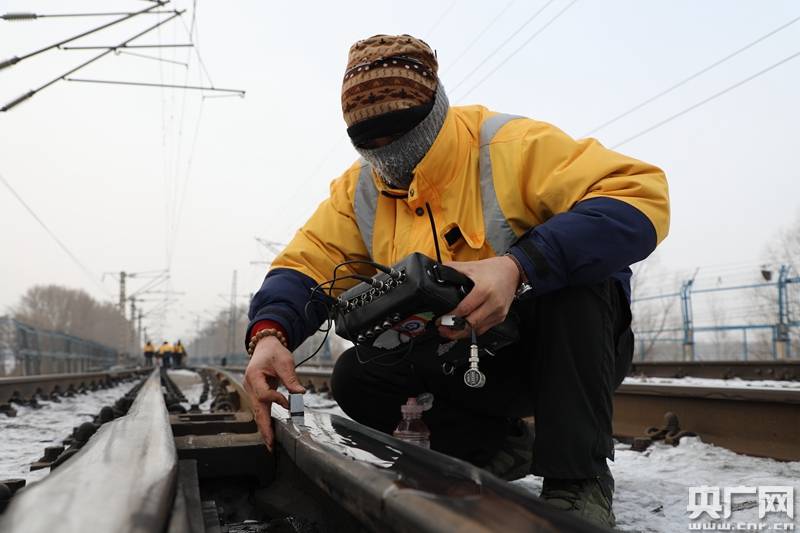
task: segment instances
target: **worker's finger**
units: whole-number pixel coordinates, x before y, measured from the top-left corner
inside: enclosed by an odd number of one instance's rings
[[[450,314],[461,317],[467,317],[483,304],[486,299],[487,299],[488,295],[484,290],[475,286]]]
[[[443,263],[443,265],[458,271],[466,275],[472,270],[471,267],[470,262],[451,261]]]
[[[298,380],[294,367],[294,360],[286,357],[285,359],[280,359],[275,362],[275,372],[289,391],[293,393],[304,393],[305,389]]]
[[[269,402],[276,402],[288,410],[288,402],[284,395],[268,385],[266,377],[262,374],[262,376],[246,380],[250,386],[251,393],[257,401],[264,403]]]
[[[488,330],[487,323],[495,310],[491,303],[492,302],[485,302],[476,308],[468,315],[465,318],[470,325],[475,329],[478,335],[482,334],[487,328]]]
[[[440,336],[450,340],[457,340],[461,339],[466,338],[470,335],[470,329],[466,327],[462,329],[454,329],[449,327],[443,326],[438,326],[438,332]]]
[[[273,443],[273,434],[271,422],[271,417],[267,414],[271,412],[271,403],[262,404],[257,401],[253,401],[253,413],[256,424],[268,450],[272,451]]]

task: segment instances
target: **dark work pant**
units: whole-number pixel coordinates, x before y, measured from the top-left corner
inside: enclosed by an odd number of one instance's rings
[[[333,395],[343,410],[355,420],[387,433],[392,433],[401,417],[400,406],[411,396],[430,391],[435,397],[432,409],[424,413],[423,418],[431,431],[431,448],[480,465],[486,464],[502,444],[515,418],[534,415],[536,429],[533,472],[544,477],[577,479],[597,476],[604,471],[606,458],[613,459],[612,424],[612,394],[627,373],[633,354],[633,336],[630,329],[630,309],[624,293],[616,281],[609,280],[598,284],[570,287],[515,304],[520,318],[521,341],[500,351],[493,357],[483,354],[479,365],[487,379],[485,387],[477,389],[468,388],[462,380],[466,365],[462,363],[453,370],[448,360],[466,353],[468,342],[462,341],[442,356],[436,352],[442,339],[431,339],[388,351],[363,346],[345,351],[337,361],[331,381]]]

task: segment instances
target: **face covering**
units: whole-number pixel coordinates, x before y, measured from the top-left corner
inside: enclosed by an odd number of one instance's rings
[[[408,189],[413,178],[413,170],[425,156],[434,142],[443,124],[449,108],[449,102],[442,85],[438,83],[433,107],[430,112],[419,124],[391,143],[381,147],[369,149],[355,146],[356,151],[375,169],[388,186],[399,189]]]

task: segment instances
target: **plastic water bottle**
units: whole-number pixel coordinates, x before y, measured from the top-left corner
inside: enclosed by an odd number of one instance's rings
[[[406,404],[401,406],[402,419],[393,433],[394,438],[418,445],[425,448],[430,448],[430,431],[424,422],[421,417],[423,411],[430,409],[433,399],[432,395],[425,393],[418,398],[412,397],[408,399]]]

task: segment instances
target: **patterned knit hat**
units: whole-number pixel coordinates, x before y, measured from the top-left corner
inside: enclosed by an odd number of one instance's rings
[[[408,35],[377,35],[357,42],[350,48],[347,66],[344,76],[342,91],[342,107],[349,134],[355,143],[366,138],[401,133],[409,130],[426,116],[433,103],[438,81],[438,64],[434,52],[425,42]]]

